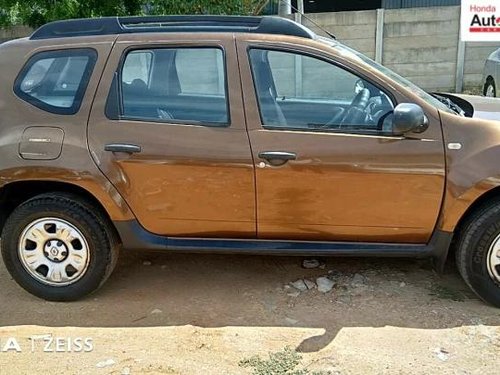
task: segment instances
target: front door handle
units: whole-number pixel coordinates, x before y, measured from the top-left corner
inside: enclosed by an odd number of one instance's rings
[[[117,153],[127,153],[131,154],[136,153],[140,153],[141,151],[141,146],[130,144],[113,143],[111,144],[106,144],[104,149],[107,151]]]
[[[289,161],[290,160],[296,160],[297,156],[296,153],[291,152],[277,151],[266,151],[258,153],[259,158],[266,160],[270,165],[275,166],[279,166],[283,165]]]

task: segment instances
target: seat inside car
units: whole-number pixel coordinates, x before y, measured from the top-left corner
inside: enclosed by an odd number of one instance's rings
[[[267,125],[281,126],[286,127],[287,125],[287,121],[280,106],[277,102],[277,95],[275,85],[267,56],[267,52],[259,50],[252,50],[254,77],[259,98],[259,105],[261,106],[262,122]]]

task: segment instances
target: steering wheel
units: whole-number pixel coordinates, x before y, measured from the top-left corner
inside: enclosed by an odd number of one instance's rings
[[[371,96],[370,92],[367,88],[363,88],[354,98],[350,105],[344,113],[343,118],[342,116],[341,124],[354,124],[358,122],[363,121],[366,115],[366,111],[365,110],[369,102]]]
[[[340,126],[343,124],[349,124],[358,122],[363,120],[366,115],[365,109],[368,106],[369,100],[371,96],[370,91],[366,88],[362,88],[356,95],[349,106],[347,108],[337,107],[336,112],[332,118],[329,122],[325,124],[326,127],[333,126]]]

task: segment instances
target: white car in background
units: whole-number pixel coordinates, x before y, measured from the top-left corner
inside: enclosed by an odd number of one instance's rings
[[[490,55],[486,61],[484,69],[483,77],[484,77],[483,95],[489,97],[499,97],[500,93],[498,92],[500,81],[500,47]]]

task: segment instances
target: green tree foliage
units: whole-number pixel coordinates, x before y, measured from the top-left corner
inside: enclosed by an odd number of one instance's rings
[[[139,0],[23,0],[19,1],[13,0],[0,0],[0,23],[4,25],[9,25],[22,24],[34,27],[55,20],[71,18],[79,18],[118,15],[140,14],[143,1]]]
[[[148,2],[148,13],[155,14],[232,14],[249,15],[259,13],[261,9],[267,2],[255,0],[185,0],[181,1],[175,0],[153,0]]]
[[[21,24],[36,27],[48,22],[61,19],[109,16],[117,16],[152,14],[246,14],[260,14],[269,0],[0,0],[0,26],[5,26]]]

